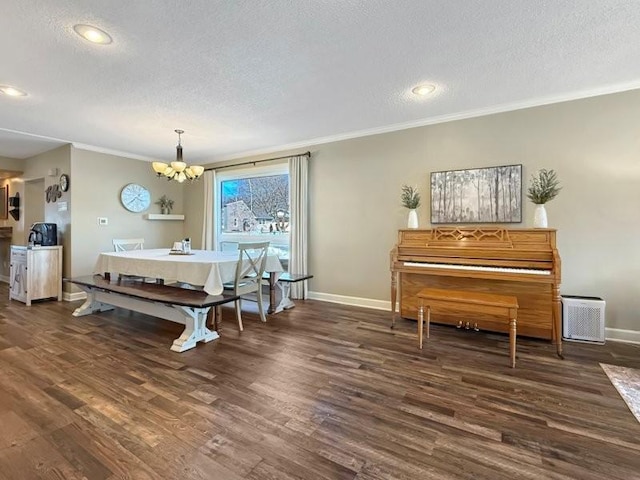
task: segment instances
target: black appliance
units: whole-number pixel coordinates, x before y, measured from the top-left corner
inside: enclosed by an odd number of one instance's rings
[[[57,246],[57,225],[53,223],[42,223],[40,222],[32,224],[28,239],[29,245],[54,246]]]

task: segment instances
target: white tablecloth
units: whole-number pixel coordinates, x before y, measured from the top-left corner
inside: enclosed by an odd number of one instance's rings
[[[170,249],[146,249],[121,252],[109,252],[100,254],[94,268],[94,273],[101,274],[107,273],[129,275],[162,279],[166,282],[178,281],[196,286],[202,286],[206,292],[212,295],[219,295],[223,290],[223,283],[234,282],[238,251],[227,252],[203,250],[193,250],[193,255],[169,255]],[[270,272],[282,272],[283,268],[277,256],[271,254],[267,259],[265,271]]]

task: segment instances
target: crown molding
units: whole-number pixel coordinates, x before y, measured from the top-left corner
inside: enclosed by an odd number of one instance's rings
[[[123,151],[80,143],[72,142],[72,146],[77,149],[89,151],[122,157],[143,161],[150,162],[156,161],[159,159],[155,158]]]
[[[566,94],[548,96],[472,110],[411,121],[396,124],[323,137],[277,146],[241,152],[217,157],[216,162],[221,162],[303,148],[363,137],[387,133],[408,129],[449,122],[474,118],[513,111],[588,98],[638,89],[640,89],[640,80],[623,83],[591,89],[582,90]]]

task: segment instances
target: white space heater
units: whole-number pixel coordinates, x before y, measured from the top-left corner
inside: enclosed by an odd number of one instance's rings
[[[605,301],[597,297],[569,296],[562,296],[563,328],[563,337],[565,340],[583,342],[605,344]]]

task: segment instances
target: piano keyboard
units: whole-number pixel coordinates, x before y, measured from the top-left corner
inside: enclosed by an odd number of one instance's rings
[[[497,272],[504,273],[524,274],[543,275],[551,275],[551,270],[541,270],[516,268],[494,267],[482,266],[464,265],[446,264],[426,263],[420,262],[404,262],[404,266],[411,267],[431,268],[456,270],[475,271]]]

